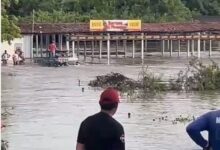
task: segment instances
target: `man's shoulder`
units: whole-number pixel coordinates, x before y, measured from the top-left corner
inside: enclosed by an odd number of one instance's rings
[[[88,117],[84,119],[82,123],[92,122],[90,121],[95,120],[96,117],[97,119],[98,113],[97,113],[95,114],[94,114],[90,116],[88,116]]]
[[[112,121],[115,126],[120,129],[124,129],[123,128],[122,124],[113,118],[112,117]]]

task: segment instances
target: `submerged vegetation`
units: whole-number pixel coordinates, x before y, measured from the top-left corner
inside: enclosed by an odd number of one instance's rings
[[[178,73],[177,78],[168,82],[163,81],[161,77],[156,76],[152,73],[149,71],[147,67],[142,67],[142,70],[140,71],[138,80],[136,81],[125,76],[119,73],[111,73],[106,75],[98,76],[97,76],[95,80],[91,81],[90,80],[89,86],[96,87],[100,87],[104,88],[110,86],[115,88],[123,92],[129,93],[130,94],[135,92],[136,91],[141,91],[146,94],[148,93],[151,94],[156,94],[163,91],[192,91],[215,90],[219,90],[220,88],[220,67],[213,60],[211,65],[204,65],[201,61],[196,58],[193,58],[193,59],[189,61],[189,64],[185,70],[182,70]]]
[[[220,68],[217,63],[216,64],[213,60],[211,65],[204,65],[201,61],[196,58],[195,58],[191,60],[190,60],[186,70],[184,71],[180,71],[178,74],[178,78],[174,81],[171,80],[170,83],[172,91],[173,90],[184,90],[189,91],[193,90],[195,91],[212,90],[216,90],[220,89]]]

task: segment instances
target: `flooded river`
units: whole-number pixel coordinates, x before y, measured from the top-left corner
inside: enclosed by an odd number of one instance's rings
[[[82,120],[89,115],[96,113],[99,109],[98,101],[101,90],[92,88],[87,86],[88,82],[97,76],[111,72],[118,72],[132,78],[137,79],[141,66],[137,64],[129,65],[115,63],[109,66],[102,64],[91,64],[87,63],[76,66],[53,68],[43,67],[36,65],[14,66],[2,67],[2,112],[7,111],[12,113],[2,122],[8,126],[2,132],[2,138],[9,142],[9,150],[71,150],[75,149],[77,135],[79,126]],[[186,123],[181,123],[173,124],[172,120],[181,115],[185,116],[192,115],[197,116],[212,109],[216,109],[220,107],[220,92],[186,93],[180,93],[171,92],[167,93],[163,93],[153,98],[135,99],[131,99],[124,95],[121,102],[117,113],[114,117],[123,124],[126,136],[126,150],[199,150],[199,147],[194,144],[189,138],[185,131]],[[153,60],[148,62],[149,70],[157,74],[162,74],[165,80],[174,77],[178,71],[185,68],[185,59],[164,59],[159,61]],[[163,116],[168,116],[168,121],[157,119]],[[128,118],[128,113],[131,113],[131,118]],[[86,89],[82,93],[82,88]],[[81,81],[79,86],[79,80]]]

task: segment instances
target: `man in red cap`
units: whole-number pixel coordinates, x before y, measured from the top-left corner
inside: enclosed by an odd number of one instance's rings
[[[112,118],[112,117],[115,113],[117,111],[119,100],[119,92],[116,90],[112,88],[107,88],[106,90],[102,92],[99,103],[101,108],[100,112],[87,118],[81,123],[78,135],[77,142],[76,150],[125,150],[124,134],[124,130],[122,125],[119,122]]]

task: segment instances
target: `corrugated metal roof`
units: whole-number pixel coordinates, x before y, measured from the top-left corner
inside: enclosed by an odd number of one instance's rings
[[[142,26],[142,30],[143,32],[156,33],[178,33],[197,32],[210,32],[212,31],[218,33],[220,32],[220,22],[205,22],[201,23],[199,22],[196,22],[192,23],[143,23]],[[39,32],[51,34],[56,33],[56,34],[61,33],[65,34],[70,33],[81,33],[90,32],[89,29],[89,24],[87,23],[36,23],[38,24],[34,24],[34,33],[41,33]],[[20,24],[21,32],[23,34],[31,34],[32,32],[32,24]]]

